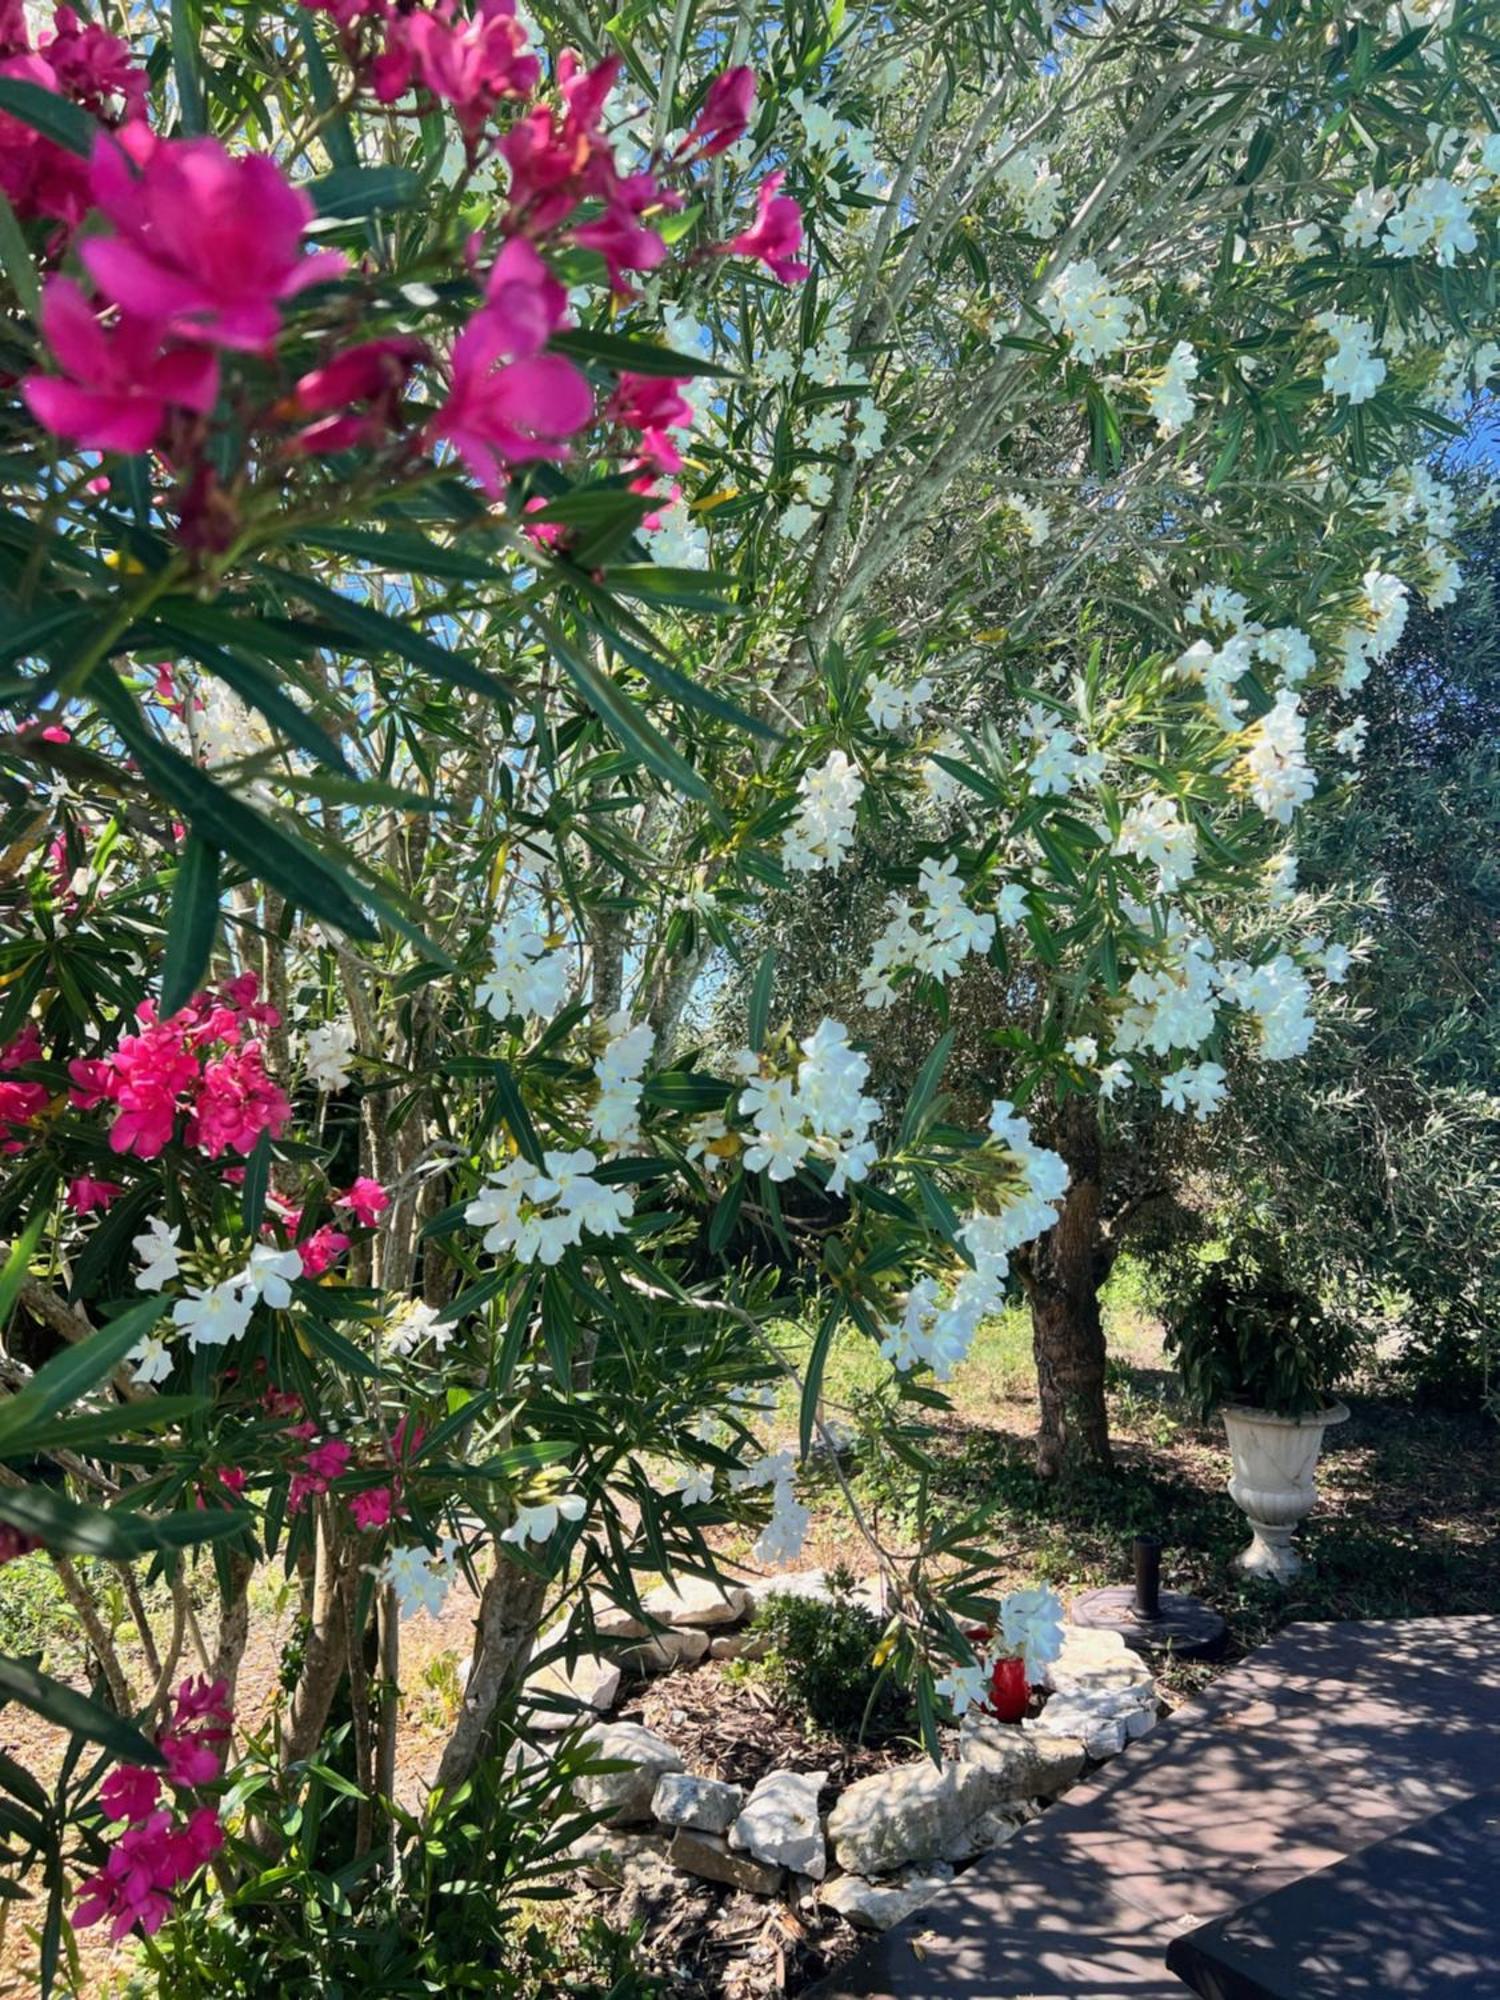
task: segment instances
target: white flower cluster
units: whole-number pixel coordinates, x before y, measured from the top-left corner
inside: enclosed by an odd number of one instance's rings
[[[1165,1056],[1175,1049],[1197,1049],[1213,1031],[1217,1008],[1215,971],[1211,944],[1191,931],[1175,911],[1169,921],[1163,956],[1153,967],[1139,966],[1126,983],[1127,1003],[1116,1025],[1114,1047],[1120,1054],[1143,1049]]]
[[[771,1488],[772,1513],[751,1551],[757,1561],[771,1567],[783,1567],[800,1555],[811,1520],[811,1511],[797,1500],[794,1486],[795,1460],[790,1449],[782,1449],[729,1473],[730,1490],[741,1492]]]
[[[493,1254],[511,1253],[522,1264],[557,1265],[566,1248],[579,1244],[585,1231],[599,1237],[613,1237],[623,1232],[633,1210],[629,1190],[602,1183],[592,1176],[599,1162],[591,1151],[580,1149],[569,1152],[547,1151],[541,1170],[519,1155],[488,1176],[478,1194],[464,1209],[466,1221],[485,1230],[482,1248]]]
[[[1183,1113],[1190,1108],[1199,1122],[1204,1122],[1221,1106],[1226,1095],[1226,1071],[1216,1063],[1208,1061],[1193,1065],[1184,1066],[1163,1078],[1161,1089],[1163,1106]]]
[[[390,1354],[407,1357],[429,1339],[438,1353],[444,1352],[454,1336],[456,1329],[452,1322],[444,1321],[439,1310],[419,1298],[409,1297],[403,1301],[387,1319],[383,1331],[384,1345]]]
[[[898,732],[911,728],[920,720],[935,691],[931,679],[924,675],[909,688],[903,688],[887,677],[877,676],[870,682],[867,692],[867,710],[872,726],[880,730]]]
[[[872,192],[879,179],[874,136],[868,129],[854,124],[839,115],[834,108],[821,102],[800,89],[791,92],[785,100],[801,121],[807,148],[812,153],[830,155],[833,160],[849,165],[859,174],[862,192]]]
[[[1252,798],[1259,809],[1278,824],[1289,825],[1298,808],[1314,795],[1317,779],[1306,757],[1306,724],[1295,691],[1283,688],[1267,715],[1249,732],[1251,742],[1245,758]]]
[[[1451,267],[1459,256],[1473,252],[1478,242],[1469,195],[1452,180],[1434,174],[1406,192],[1404,203],[1394,188],[1367,186],[1356,195],[1341,224],[1349,247],[1373,247],[1378,235],[1383,253],[1399,259],[1412,259],[1431,249],[1438,266]]]
[[[543,1544],[549,1540],[563,1521],[576,1523],[584,1518],[586,1507],[584,1495],[573,1493],[561,1493],[532,1504],[518,1504],[514,1520],[501,1532],[500,1541],[520,1545],[528,1541]]]
[[[1068,1170],[1060,1155],[1034,1144],[1027,1119],[1016,1116],[1009,1102],[998,1099],[992,1106],[989,1123],[990,1136],[1019,1162],[1022,1183],[998,1213],[975,1212],[960,1227],[957,1239],[973,1261],[945,1299],[935,1278],[922,1277],[909,1289],[900,1321],[888,1327],[880,1352],[899,1371],[925,1364],[939,1381],[947,1381],[963,1362],[983,1321],[1002,1306],[1011,1253],[1052,1226],[1068,1181]]]
[[[709,566],[710,554],[707,533],[696,519],[687,500],[680,495],[675,500],[653,511],[657,524],[648,541],[648,552],[654,562],[669,567],[704,569]]]
[[[423,1611],[434,1618],[440,1615],[457,1572],[458,1539],[443,1534],[438,1550],[434,1552],[421,1544],[393,1547],[378,1571],[379,1578],[393,1588],[401,1620]]]
[[[1105,759],[1100,751],[1085,751],[1075,733],[1039,704],[1034,704],[1022,725],[1022,733],[1037,746],[1026,767],[1033,796],[1067,796],[1076,781],[1096,786],[1103,777]]]
[[[1063,1606],[1056,1595],[1046,1586],[1012,1591],[1001,1600],[997,1632],[971,1665],[955,1664],[947,1675],[935,1682],[935,1692],[949,1700],[956,1718],[961,1718],[969,1707],[987,1701],[996,1663],[1005,1658],[1021,1658],[1029,1685],[1040,1683],[1047,1667],[1062,1651],[1064,1620]]]
[[[1029,542],[1032,547],[1043,547],[1052,534],[1052,521],[1047,508],[1039,502],[1030,501],[1020,494],[1010,493],[1006,498],[1005,504],[1020,522]]]
[[[1349,315],[1330,311],[1319,315],[1311,322],[1314,328],[1328,336],[1334,342],[1334,350],[1323,363],[1322,386],[1332,395],[1345,397],[1351,405],[1362,404],[1374,395],[1387,375],[1387,364],[1375,351],[1375,332],[1371,322]]]
[[[1256,967],[1238,961],[1219,967],[1218,981],[1225,1000],[1255,1015],[1259,1029],[1261,1058],[1268,1061],[1287,1060],[1304,1054],[1311,1041],[1316,1025],[1307,1011],[1311,991],[1305,975],[1290,956],[1284,953]]]
[[[654,1037],[648,1024],[631,1025],[628,1013],[619,1012],[607,1021],[608,1041],[604,1051],[592,1067],[600,1086],[600,1095],[591,1110],[589,1121],[591,1134],[602,1143],[619,1149],[639,1140],[639,1113],[644,1069],[652,1053]]]
[[[307,1080],[320,1089],[336,1093],[347,1083],[356,1046],[356,1032],[351,1020],[337,1020],[312,1027],[307,1032],[304,1045],[304,1073]]]
[[[834,750],[822,766],[805,770],[799,784],[800,806],[795,820],[782,836],[782,865],[796,872],[811,872],[839,865],[852,847],[858,806],[865,784],[857,769],[842,751]]]
[[[1164,893],[1173,890],[1192,878],[1196,868],[1197,828],[1182,819],[1176,801],[1149,791],[1140,802],[1125,814],[1112,851],[1154,863],[1158,871],[1159,886]]]
[[[953,804],[964,792],[963,782],[936,761],[936,756],[943,756],[961,762],[965,756],[965,745],[954,731],[943,731],[932,745],[933,754],[924,758],[919,770],[920,782],[934,806],[943,807]]]
[[[899,967],[914,966],[921,974],[944,982],[957,972],[966,956],[986,954],[994,940],[996,917],[972,910],[964,900],[956,857],[950,856],[940,863],[930,857],[922,862],[918,884],[927,901],[919,912],[905,898],[894,901],[886,927],[874,944],[870,962],[860,975],[862,999],[872,1011],[889,1007],[897,997],[890,978]]]
[[[1165,367],[1152,379],[1147,392],[1148,409],[1156,424],[1158,437],[1164,441],[1174,438],[1191,419],[1196,402],[1189,386],[1199,375],[1199,363],[1192,344],[1183,339],[1175,345]]]
[[[1005,131],[991,150],[990,159],[999,161],[994,183],[1009,196],[1024,232],[1038,238],[1049,239],[1057,234],[1062,190],[1062,178],[1052,171],[1048,160],[1031,148],[1017,145],[1012,133]]]
[[[567,955],[552,946],[535,918],[517,911],[490,928],[492,967],[475,989],[476,1002],[500,1021],[514,1015],[546,1018],[559,1010],[565,1001],[570,982]]]
[[[1343,665],[1337,685],[1341,693],[1353,693],[1367,681],[1371,667],[1387,658],[1401,640],[1409,612],[1409,593],[1401,578],[1373,567],[1362,578],[1361,619],[1343,630],[1337,645]]]
[[[1043,317],[1055,332],[1070,337],[1076,357],[1086,365],[1118,353],[1142,318],[1138,304],[1125,293],[1114,291],[1095,260],[1088,258],[1070,263],[1051,278],[1043,288],[1038,303]]]
[[[171,1319],[177,1334],[185,1335],[190,1349],[224,1346],[246,1333],[254,1307],[261,1299],[274,1310],[285,1309],[291,1302],[291,1284],[303,1274],[302,1258],[296,1249],[278,1250],[274,1244],[257,1244],[251,1249],[244,1269],[210,1284],[188,1286],[187,1294],[173,1305]],[[178,1250],[179,1229],[154,1216],[131,1244],[144,1266],[135,1279],[139,1289],[157,1290],[181,1274]],[[154,1331],[137,1342],[127,1355],[136,1383],[147,1386],[164,1381],[175,1364],[166,1337]]]
[[[739,1112],[754,1121],[755,1131],[743,1159],[748,1172],[766,1171],[774,1182],[789,1180],[811,1153],[829,1162],[832,1169],[827,1183],[830,1194],[841,1195],[849,1182],[863,1181],[879,1153],[870,1133],[881,1109],[877,1101],[862,1094],[869,1074],[869,1060],[851,1046],[845,1025],[825,1016],[815,1033],[800,1043],[803,1055],[795,1077],[754,1077],[739,1098]]]

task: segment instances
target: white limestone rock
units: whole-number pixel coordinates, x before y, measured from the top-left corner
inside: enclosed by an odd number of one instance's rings
[[[692,1627],[668,1630],[623,1649],[617,1658],[624,1669],[638,1675],[666,1672],[675,1667],[697,1663],[709,1652],[710,1638],[706,1631]]]
[[[1054,1695],[1036,1718],[1027,1718],[1022,1727],[1036,1739],[1072,1739],[1081,1742],[1089,1758],[1102,1759],[1118,1754],[1127,1742],[1147,1734],[1157,1723],[1157,1707],[1154,1683],[1149,1680],[1122,1688],[1076,1689]]]
[[[666,1741],[641,1725],[622,1721],[593,1726],[581,1737],[592,1759],[622,1763],[624,1769],[590,1774],[579,1779],[578,1790],[582,1802],[588,1809],[606,1814],[611,1825],[618,1826],[650,1821],[656,1785],[664,1774],[683,1770],[682,1758]]]
[[[740,1786],[682,1772],[669,1772],[659,1780],[652,1801],[652,1813],[657,1821],[670,1827],[686,1827],[715,1834],[726,1834],[743,1808],[745,1794]]]
[[[821,1881],[828,1861],[817,1801],[829,1774],[825,1771],[802,1773],[784,1770],[771,1773],[757,1784],[729,1833],[730,1846],[748,1852],[761,1861],[780,1865]]]
[[[752,1630],[743,1630],[716,1635],[710,1640],[709,1655],[712,1659],[723,1661],[747,1660],[752,1661],[764,1658],[770,1649],[769,1637],[765,1633]]]
[[[1142,1658],[1128,1647],[1121,1633],[1104,1628],[1065,1627],[1060,1654],[1044,1668],[1044,1684],[1055,1693],[1121,1690],[1152,1682]]]
[[[960,1729],[958,1752],[960,1761],[981,1766],[991,1777],[997,1802],[1010,1802],[1032,1797],[1053,1797],[1080,1776],[1084,1762],[1083,1744],[1060,1731],[1036,1735],[972,1708],[965,1714]]]
[[[619,1662],[581,1654],[570,1673],[564,1660],[554,1661],[532,1673],[526,1683],[525,1692],[528,1697],[545,1697],[544,1701],[531,1700],[528,1720],[532,1729],[542,1732],[560,1732],[575,1725],[581,1711],[608,1713],[618,1697],[622,1678]]]
[[[666,1837],[654,1834],[613,1831],[600,1827],[589,1831],[571,1844],[566,1853],[592,1887],[608,1890],[626,1889],[656,1891],[668,1888],[673,1880]]]
[[[643,1608],[651,1618],[673,1628],[715,1628],[737,1624],[747,1617],[752,1607],[751,1592],[737,1584],[727,1582],[722,1584],[691,1576],[680,1576],[675,1583],[662,1583],[642,1599]]]
[[[735,1850],[721,1836],[681,1826],[675,1832],[668,1850],[668,1858],[676,1868],[704,1879],[762,1895],[774,1895],[780,1890],[785,1874],[784,1868],[763,1862],[746,1852]]]
[[[953,1879],[953,1869],[940,1861],[920,1870],[907,1870],[876,1882],[854,1874],[842,1874],[821,1888],[819,1900],[859,1929],[881,1932],[904,1920],[945,1888]]]

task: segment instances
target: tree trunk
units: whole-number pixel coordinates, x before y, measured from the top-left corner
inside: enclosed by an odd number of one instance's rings
[[[1111,1262],[1102,1227],[1100,1135],[1093,1101],[1073,1095],[1065,1104],[1058,1146],[1070,1169],[1069,1186],[1058,1223],[1032,1246],[1021,1269],[1031,1311],[1039,1400],[1037,1471],[1048,1480],[1080,1469],[1109,1469],[1111,1460],[1105,1392],[1105,1344],[1098,1293]]]
[[[511,1562],[503,1549],[497,1546],[494,1569],[484,1585],[476,1621],[475,1648],[460,1713],[443,1752],[435,1782],[443,1790],[452,1790],[466,1778],[493,1741],[494,1716],[498,1707],[523,1676],[533,1648],[547,1593],[547,1581]]]

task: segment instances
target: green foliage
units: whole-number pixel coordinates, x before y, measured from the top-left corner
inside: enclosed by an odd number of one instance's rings
[[[835,1569],[828,1573],[828,1598],[772,1593],[758,1611],[753,1628],[767,1637],[770,1647],[762,1666],[764,1677],[783,1699],[806,1715],[817,1728],[840,1737],[876,1741],[904,1730],[910,1723],[910,1696],[877,1662],[884,1630],[880,1618],[852,1596],[855,1580],[851,1571]]]
[[[1308,1415],[1326,1403],[1329,1392],[1348,1371],[1361,1345],[1357,1328],[1287,1276],[1274,1241],[1247,1236],[1233,1241],[1219,1258],[1184,1252],[1177,1260],[1162,1285],[1167,1349],[1174,1357],[1191,1404],[1205,1416],[1226,1403],[1238,1403],[1290,1417]]]
[[[1493,1330],[1500,1320],[1500,991],[1492,975],[1500,886],[1500,536],[1493,528],[1464,550],[1465,585],[1455,604],[1439,613],[1415,608],[1399,650],[1375,669],[1360,698],[1369,727],[1355,809],[1311,819],[1299,844],[1305,928],[1348,937],[1357,947],[1338,1016],[1268,1091],[1263,1073],[1244,1066],[1231,1071],[1231,1105],[1184,1167],[1191,1176],[1208,1167],[1215,1199],[1277,1234],[1285,1257],[1325,1288],[1349,1293],[1367,1318],[1384,1322],[1400,1349],[1398,1372],[1414,1388],[1448,1402],[1477,1408],[1494,1386]]]
[[[223,1894],[186,1900],[146,1948],[153,2000],[265,2000],[265,1995],[313,1992],[327,1996],[487,1994],[498,2000],[538,2000],[565,1993],[581,2000],[649,2000],[654,1988],[629,1971],[633,1938],[592,1927],[575,1936],[545,1922],[546,1905],[568,1898],[564,1850],[593,1822],[576,1807],[570,1789],[585,1756],[569,1745],[538,1769],[508,1770],[500,1754],[482,1761],[471,1779],[448,1795],[436,1792],[419,1815],[394,1807],[392,1817],[400,1864],[393,1876],[377,1873],[375,1852],[357,1850],[357,1789],[341,1771],[349,1733],[346,1727],[325,1743],[326,1758],[305,1765],[291,1788],[267,1766],[244,1765],[234,1788],[249,1812],[270,1809],[271,1845],[258,1850],[246,1836],[231,1840]]]

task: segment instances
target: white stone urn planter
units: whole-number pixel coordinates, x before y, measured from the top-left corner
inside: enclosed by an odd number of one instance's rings
[[[1317,1495],[1314,1474],[1326,1429],[1349,1418],[1346,1405],[1337,1403],[1304,1417],[1287,1417],[1243,1405],[1226,1405],[1221,1410],[1234,1468],[1227,1490],[1250,1522],[1252,1542],[1234,1561],[1246,1573],[1279,1583],[1287,1583],[1300,1572],[1303,1562],[1292,1544],[1293,1531],[1315,1506]]]

